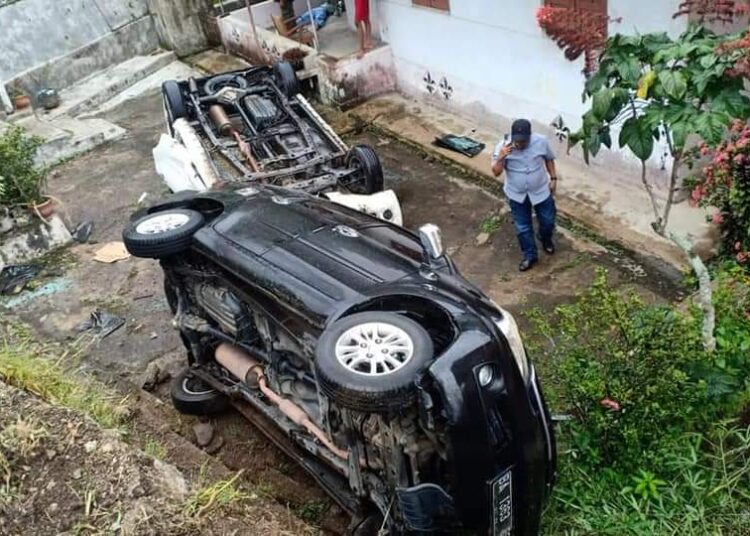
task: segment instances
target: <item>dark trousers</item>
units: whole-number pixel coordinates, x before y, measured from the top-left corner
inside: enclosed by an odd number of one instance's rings
[[[532,204],[527,196],[522,204],[509,199],[511,211],[524,259],[535,261],[539,258],[534,235],[532,219]],[[555,225],[556,209],[554,198],[551,194],[547,199],[533,207],[536,213],[539,224],[539,235],[543,245],[551,244]]]

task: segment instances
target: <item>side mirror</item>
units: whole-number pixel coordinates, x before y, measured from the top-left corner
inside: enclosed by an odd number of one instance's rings
[[[419,233],[421,244],[427,257],[426,261],[431,262],[443,256],[444,252],[442,242],[442,234],[440,228],[434,224],[425,224],[419,228]]]

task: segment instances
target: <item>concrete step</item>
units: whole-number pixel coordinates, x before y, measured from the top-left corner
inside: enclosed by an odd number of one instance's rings
[[[80,118],[84,118],[101,114],[118,106],[124,102],[144,94],[161,88],[163,82],[169,80],[183,80],[193,77],[200,77],[205,76],[205,72],[196,69],[178,60],[172,62],[113,96],[101,104],[78,116]]]
[[[49,118],[57,118],[65,115],[75,117],[82,114],[111,99],[116,95],[162,68],[175,61],[176,57],[172,51],[161,51],[148,56],[136,56],[126,61],[97,72],[83,79],[74,85],[61,91],[61,105],[43,115]]]
[[[86,152],[105,142],[115,140],[125,134],[125,129],[100,118],[78,119],[64,116],[52,119],[29,116],[15,123],[26,129],[29,134],[41,137],[44,141],[37,153],[36,163],[41,166],[48,166]]]

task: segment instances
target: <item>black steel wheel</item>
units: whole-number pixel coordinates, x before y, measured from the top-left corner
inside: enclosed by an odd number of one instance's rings
[[[185,368],[171,381],[170,394],[173,405],[180,413],[191,415],[208,416],[222,413],[229,407],[229,400],[226,396],[207,385],[192,373],[189,368]]]
[[[416,391],[415,379],[433,359],[433,344],[426,330],[416,322],[404,316],[389,312],[364,312],[345,317],[335,322],[324,331],[317,344],[315,364],[317,379],[322,390],[329,398],[343,407],[357,411],[379,413],[397,411],[412,405]]]
[[[283,61],[273,64],[273,71],[276,84],[288,99],[300,93],[300,87],[296,72],[289,62]]]
[[[187,209],[170,209],[149,214],[129,223],[123,231],[123,241],[126,248],[133,256],[145,258],[162,258],[182,252],[189,248],[192,240],[192,235],[204,225],[204,218],[202,214],[196,211]]]
[[[248,81],[242,76],[234,74],[221,74],[213,77],[206,81],[204,85],[204,92],[208,95],[212,95],[225,87],[231,87],[239,89],[246,89],[249,85]]]
[[[373,148],[365,144],[353,146],[349,151],[346,157],[346,166],[354,171],[346,180],[345,187],[351,192],[357,194],[372,194],[382,191],[384,187],[384,181],[383,172],[379,157]]]
[[[178,119],[187,117],[187,110],[184,97],[177,82],[173,80],[167,80],[162,85],[162,93],[164,106],[165,120],[167,124],[167,128],[170,135],[173,135],[173,123]]]

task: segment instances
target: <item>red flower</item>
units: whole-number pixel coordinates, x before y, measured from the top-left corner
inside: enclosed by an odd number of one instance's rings
[[[712,222],[715,224],[720,225],[724,220],[723,216],[719,213],[717,213],[712,216]]]
[[[604,407],[614,411],[620,411],[621,407],[619,403],[609,398],[605,398],[600,401],[600,404]]]

